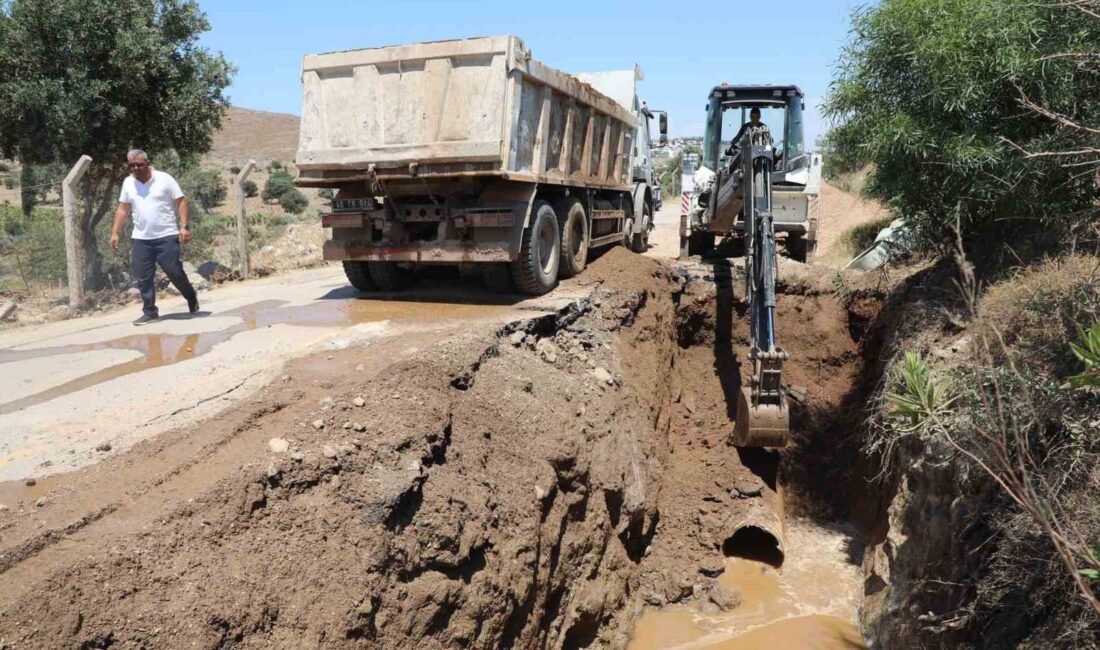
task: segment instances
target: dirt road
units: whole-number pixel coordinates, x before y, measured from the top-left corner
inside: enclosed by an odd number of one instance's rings
[[[567,285],[550,297],[534,300],[502,299],[469,285],[438,283],[394,297],[364,299],[348,285],[339,266],[231,285],[203,293],[200,317],[190,317],[180,297],[161,300],[162,322],[139,328],[131,325],[136,309],[0,333],[0,474],[0,482],[79,468],[158,434],[209,417],[276,378],[284,361],[313,352],[392,342],[411,335],[419,344],[444,337],[464,327],[484,327],[485,323],[506,321],[519,313],[556,308],[585,291],[579,284]],[[96,451],[108,444],[110,451]]]

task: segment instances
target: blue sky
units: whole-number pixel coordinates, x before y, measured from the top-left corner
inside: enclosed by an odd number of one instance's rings
[[[848,33],[850,12],[869,0],[716,1],[618,2],[558,0],[551,2],[436,0],[341,1],[337,0],[200,0],[213,28],[203,38],[204,45],[223,51],[239,70],[229,93],[232,102],[242,107],[299,114],[301,103],[299,76],[302,55],[309,53],[474,36],[513,34],[523,39],[537,60],[567,72],[626,69],[638,62],[647,77],[639,89],[651,107],[669,111],[671,135],[702,135],[706,94],[717,83],[796,83],[807,95],[807,143],[812,143],[825,127],[815,108],[828,89],[835,62]]]

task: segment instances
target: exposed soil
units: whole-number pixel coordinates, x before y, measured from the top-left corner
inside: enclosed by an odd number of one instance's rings
[[[822,472],[791,471],[811,451],[833,444],[815,438],[835,428],[860,374],[860,310],[837,302],[828,278],[803,269],[779,304],[782,339],[792,354],[788,377],[803,402],[795,444],[781,455],[743,454],[727,444],[743,369],[736,360],[746,341],[743,311],[732,290],[730,268],[699,266],[683,270],[615,248],[593,264],[580,280],[599,285],[588,300],[577,300],[554,315],[516,321],[494,331],[471,331],[421,349],[407,338],[386,347],[354,348],[290,363],[283,379],[213,421],[163,435],[101,464],[31,486],[0,484],[0,560],[0,648],[254,647],[623,647],[643,607],[717,598],[725,555],[746,555],[758,547],[731,539],[744,518],[781,510],[784,483],[795,511],[814,510],[837,495],[821,493]]]

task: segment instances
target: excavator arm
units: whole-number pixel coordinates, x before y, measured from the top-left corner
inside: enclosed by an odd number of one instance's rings
[[[774,153],[770,143],[754,144],[747,132],[741,140],[741,179],[742,211],[745,228],[745,291],[750,321],[750,343],[748,359],[752,364],[752,373],[747,386],[743,386],[739,395],[733,442],[736,446],[755,447],[784,447],[789,439],[789,410],[782,384],[782,366],[788,355],[778,344],[776,336],[776,313],[777,249],[773,224],[771,174],[774,167]]]

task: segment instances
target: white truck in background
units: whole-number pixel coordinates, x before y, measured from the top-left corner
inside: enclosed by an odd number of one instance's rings
[[[488,285],[497,290],[541,294],[584,268],[590,248],[621,243],[644,251],[654,209],[655,187],[649,152],[649,124],[633,91],[641,71],[590,74],[591,84],[537,62],[518,37],[500,36],[308,55],[303,60],[303,110],[296,162],[299,186],[335,188],[331,213],[322,215],[322,224],[333,232],[324,249],[324,259],[342,261],[349,281],[358,289],[393,291],[411,286],[423,265],[448,265],[480,269]],[[660,119],[662,138],[668,118]]]
[[[659,179],[653,164],[653,148],[667,145],[667,115],[665,111],[649,109],[646,103],[639,98],[637,82],[644,80],[644,74],[637,64],[632,70],[626,70],[584,73],[574,73],[575,77],[597,89],[631,111],[638,120],[634,141],[634,148],[631,169],[636,192],[641,192],[644,187],[648,192],[654,213],[661,208],[663,199]],[[637,245],[631,247],[642,253],[648,245],[648,235],[652,227],[652,214],[643,222]],[[653,128],[650,120],[658,118],[658,137],[655,142]]]

